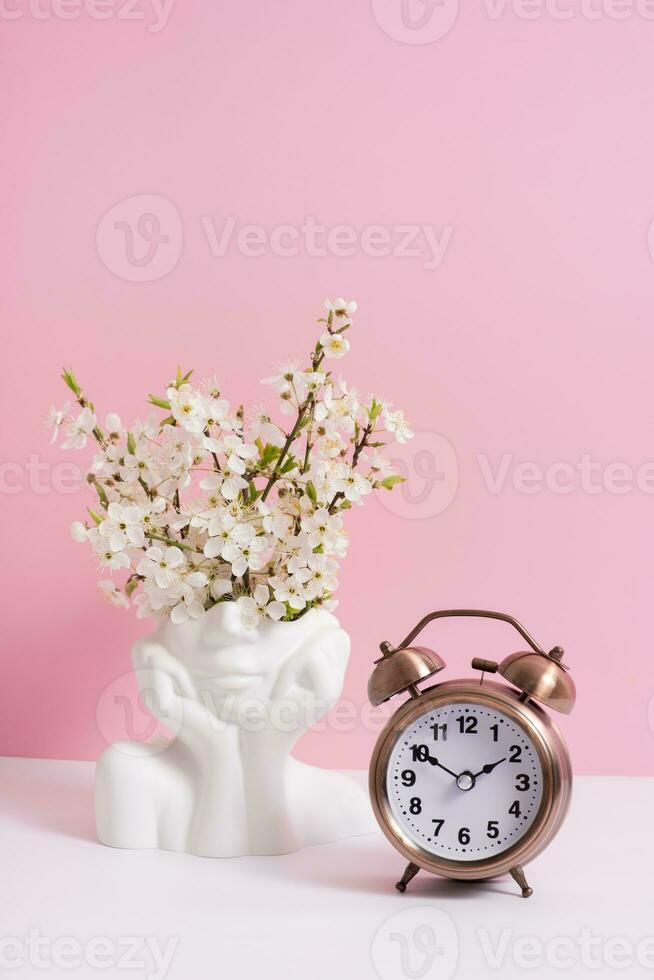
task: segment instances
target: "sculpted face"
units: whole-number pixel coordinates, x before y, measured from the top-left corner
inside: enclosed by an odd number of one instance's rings
[[[200,619],[176,626],[168,621],[160,628],[155,638],[184,669],[195,698],[223,722],[235,721],[247,704],[258,703],[265,705],[278,698],[292,697],[297,701],[299,691],[305,690],[307,696],[321,696],[320,692],[312,691],[312,661],[316,656],[315,644],[324,630],[340,632],[337,620],[325,611],[312,610],[295,623],[281,623],[266,619],[255,629],[245,627],[235,603],[226,601],[215,606]],[[346,645],[341,665],[329,663],[331,672],[336,665],[335,681],[342,685],[348,650],[347,638],[343,635]]]

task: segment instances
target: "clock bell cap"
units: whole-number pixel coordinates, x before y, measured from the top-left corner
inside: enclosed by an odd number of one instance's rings
[[[575,705],[576,695],[575,685],[566,667],[560,662],[564,652],[559,648],[555,648],[547,656],[529,651],[518,652],[508,656],[500,663],[498,671],[505,679],[530,697],[552,709],[564,714],[569,714]]]
[[[414,685],[434,675],[446,666],[439,654],[425,647],[407,647],[397,650],[390,650],[378,661],[368,683],[368,696],[372,706],[378,706],[401,692],[406,691]]]

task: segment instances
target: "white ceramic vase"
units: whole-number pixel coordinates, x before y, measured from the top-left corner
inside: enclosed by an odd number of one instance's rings
[[[149,637],[134,644],[133,659],[138,684],[148,709],[175,735],[172,741],[160,739],[148,743],[124,742],[111,745],[100,758],[96,774],[96,818],[100,842],[121,848],[160,848],[214,857],[281,854],[306,846],[375,831],[376,827],[366,792],[349,776],[303,764],[289,754],[301,733],[333,706],[341,692],[351,642],[333,615],[315,609],[291,624],[265,620],[254,630],[243,628],[239,611],[233,601],[215,605],[199,620],[176,625],[167,620]]]

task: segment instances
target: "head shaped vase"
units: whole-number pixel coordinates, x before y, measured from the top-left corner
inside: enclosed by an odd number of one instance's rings
[[[171,741],[115,743],[99,760],[96,777],[96,815],[98,835],[103,844],[129,848],[157,847],[209,856],[285,853],[303,846],[374,831],[374,823],[366,793],[348,776],[299,763],[289,752],[301,734],[330,709],[340,696],[351,643],[333,615],[315,609],[291,624],[264,620],[254,629],[245,628],[235,602],[214,605],[201,619],[176,625],[166,619],[151,636],[134,644],[133,663],[144,703],[174,736]]]

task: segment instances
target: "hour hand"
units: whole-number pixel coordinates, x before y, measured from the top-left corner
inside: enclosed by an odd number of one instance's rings
[[[487,764],[478,772],[473,775],[475,779],[483,774],[490,774],[493,770],[496,767],[503,762],[506,761],[506,757],[505,757],[492,764]]]
[[[459,775],[453,772],[445,766],[440,763],[438,759],[430,755],[426,758],[432,766],[441,768],[442,769],[454,778],[457,779]]]

